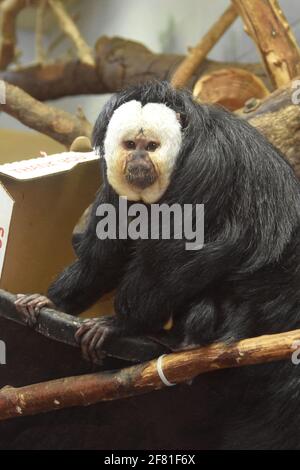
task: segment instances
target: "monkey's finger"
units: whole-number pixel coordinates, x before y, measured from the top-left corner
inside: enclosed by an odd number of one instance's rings
[[[31,294],[27,295],[21,295],[16,302],[16,303],[20,303],[25,302],[27,303],[35,299],[40,295],[38,294]]]
[[[105,328],[102,335],[98,341],[95,347],[95,349],[97,356],[98,359],[103,359],[103,358],[105,355],[103,349],[105,344],[109,337],[111,337],[112,333],[112,330],[108,328]]]
[[[36,308],[40,303],[45,302],[43,303],[48,303],[48,299],[43,296],[39,295],[32,300],[28,302],[28,307],[34,307]]]
[[[14,302],[17,303],[18,301],[19,300],[24,297],[25,297],[25,294],[16,294],[17,300]]]
[[[89,345],[95,333],[94,328],[92,328],[83,335],[81,342],[81,349],[83,357],[88,361],[91,361],[91,359],[89,355]]]
[[[96,364],[102,363],[102,359],[104,355],[98,353],[96,345],[101,339],[104,334],[105,336],[106,328],[101,327],[99,324],[95,324],[91,331],[91,336],[88,344],[87,345],[87,351],[90,361]]]
[[[27,307],[28,314],[29,314],[28,319],[28,323],[32,328],[37,322],[37,320],[35,310],[35,305],[33,304],[28,304]]]
[[[76,335],[80,336],[86,332],[84,331],[88,331],[87,330],[92,328],[97,323],[96,321],[91,319],[87,319],[82,322],[81,325],[77,331],[75,335],[76,337]]]
[[[99,319],[92,319],[88,318],[90,319],[85,319],[83,322],[84,325],[88,325],[89,327],[93,327],[94,325],[99,323]]]
[[[24,294],[18,294],[17,296],[17,300],[15,300],[14,304],[18,312],[22,313],[22,306],[23,302],[27,296]]]
[[[49,303],[48,299],[43,299],[45,300],[41,300],[36,304],[35,309],[36,315],[39,315],[41,309],[45,307],[49,307]]]
[[[85,333],[91,329],[91,326],[89,324],[85,323],[83,323],[78,329],[76,332],[74,336],[77,343],[80,344],[81,342],[81,338]]]
[[[21,297],[15,301],[15,305],[18,306],[25,306],[29,303],[37,298],[38,294],[33,294],[31,295],[25,295],[22,297]]]
[[[22,315],[24,314],[23,309],[23,308],[16,300],[15,305],[15,307],[18,313],[20,313]]]
[[[33,300],[29,302],[28,301],[27,307],[30,311],[31,313],[31,310],[33,314],[38,312],[36,311],[40,310],[38,308],[39,303],[43,301],[44,301],[44,297],[40,296]]]
[[[25,296],[24,294],[24,296],[15,301],[15,305],[16,309],[27,323],[28,320],[29,312],[27,309],[27,300],[32,296]]]
[[[29,316],[30,326],[34,326],[37,322],[37,318],[40,312],[40,306],[39,308],[40,303],[45,302],[47,303],[47,299],[44,296],[38,295],[32,300],[31,301],[30,300],[26,306],[29,313]]]
[[[103,335],[105,330],[102,330],[104,329],[98,327],[95,331],[94,335],[89,345],[89,355],[94,363],[98,363],[99,359],[98,355],[97,354],[97,347],[96,347],[98,342],[101,338]]]

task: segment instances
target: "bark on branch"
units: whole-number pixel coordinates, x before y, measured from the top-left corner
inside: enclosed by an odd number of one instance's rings
[[[35,38],[35,45],[36,59],[37,63],[41,63],[41,64],[45,63],[46,57],[45,51],[43,46],[44,26],[44,19],[46,11],[47,4],[47,0],[39,0],[38,4],[37,5],[36,15]]]
[[[91,137],[92,128],[91,124],[84,118],[82,114],[78,116],[74,116],[64,111],[40,102],[33,98],[21,89],[11,84],[5,83],[5,104],[0,104],[0,111],[3,111],[14,117],[27,126],[47,135],[57,141],[69,147],[70,147],[75,138],[81,135]]]
[[[300,74],[300,52],[295,38],[283,13],[278,4],[277,0],[232,0],[243,19],[246,31],[253,39],[261,55],[263,62],[272,81],[276,87],[283,86],[296,76]]]
[[[64,32],[71,40],[74,44],[77,50],[78,56],[81,62],[92,66],[95,64],[93,56],[90,48],[83,38],[75,23],[72,18],[67,12],[65,8],[60,0],[48,0],[48,2],[59,22],[61,28]]]
[[[238,15],[237,11],[234,5],[231,5],[210,29],[196,46],[190,50],[189,54],[182,62],[176,70],[171,81],[172,85],[176,88],[181,88],[185,86],[206,57],[209,52],[232,24],[234,22]]]
[[[101,373],[96,373],[50,381],[20,388],[6,387],[0,391],[0,421],[19,416],[33,415],[44,412],[77,406],[86,406],[103,401],[120,399],[150,392],[165,387],[158,372],[158,360],[152,360],[150,362],[116,371]],[[170,383],[177,384],[188,381],[200,374],[216,370],[292,359],[292,355],[296,348],[299,348],[300,330],[243,340],[229,346],[221,343],[202,348],[188,350],[167,355],[162,358],[161,363],[164,375]]]
[[[16,20],[17,16],[22,9],[26,6],[26,0],[4,0],[0,5],[0,70],[4,70],[15,58],[16,39]]]
[[[129,85],[136,83],[141,83],[151,79],[168,80],[185,56],[170,54],[155,54],[140,43],[116,37],[112,38],[104,36],[97,41],[95,53],[96,66],[84,64],[80,61],[59,61],[55,63],[41,64],[6,71],[0,74],[0,78],[14,85],[18,86],[37,99],[42,101],[60,98],[60,97],[87,94],[113,93]],[[221,62],[217,62],[205,59],[202,64],[198,67],[187,85],[191,88],[201,75],[210,73],[216,70],[232,67],[238,67],[253,73],[262,79],[268,86],[270,85],[263,67],[259,64],[245,64]]]

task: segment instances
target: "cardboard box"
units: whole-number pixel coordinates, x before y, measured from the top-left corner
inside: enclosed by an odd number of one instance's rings
[[[71,243],[72,233],[75,225],[83,212],[93,200],[101,183],[98,157],[93,152],[87,153],[64,152],[64,153],[6,164],[2,160],[0,166],[0,288],[16,293],[45,293],[53,280],[75,257]],[[112,303],[105,298],[103,302],[105,313],[110,313],[108,306]],[[102,313],[103,307],[92,310],[96,314]]]
[[[0,164],[18,161],[30,158],[33,156],[39,155],[41,150],[47,153],[48,155],[60,153],[65,151],[65,147],[61,144],[57,142],[45,135],[34,131],[0,128]],[[4,155],[5,161],[1,161]]]

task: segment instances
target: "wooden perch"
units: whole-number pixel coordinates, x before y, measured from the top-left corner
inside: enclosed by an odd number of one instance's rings
[[[19,13],[28,3],[26,0],[4,0],[0,5],[0,70],[4,70],[15,58],[16,41],[16,19]]]
[[[268,97],[261,101],[256,99],[250,100],[243,109],[239,111],[239,115],[250,122],[256,128],[281,151],[293,166],[297,176],[300,178],[300,104],[294,103],[293,95],[298,91],[294,86],[295,80],[286,86],[281,88],[274,92]]]
[[[269,91],[261,80],[253,74],[251,72],[236,68],[228,68],[219,70],[204,76],[198,80],[194,88],[193,93],[194,97],[200,102],[207,102],[223,106],[232,111],[239,109],[250,99],[254,97],[261,99],[269,95]]]
[[[300,74],[300,51],[295,38],[283,13],[278,4],[277,0],[232,0],[243,19],[246,31],[254,41],[261,55],[262,60],[273,83],[277,87],[283,86],[296,76]]]
[[[71,40],[74,44],[77,50],[78,56],[82,63],[94,66],[95,62],[90,48],[83,38],[75,23],[72,18],[67,12],[65,8],[60,0],[48,0],[48,3],[52,9],[59,22],[61,28],[64,32]]]
[[[7,386],[0,391],[0,420],[52,411],[70,407],[91,405],[102,401],[115,400],[146,393],[166,387],[158,373],[158,359],[150,362],[116,371],[89,374],[55,380],[19,388]],[[283,360],[291,360],[293,352],[299,347],[300,329],[290,332],[242,340],[231,345],[221,343],[202,348],[193,349],[167,355],[160,359],[164,375],[170,383],[175,384],[189,381],[201,374],[227,368],[239,367]]]
[[[167,80],[185,56],[173,54],[158,54],[154,53],[140,43],[116,37],[112,38],[104,36],[98,40],[95,49],[96,66],[88,65],[79,61],[59,61],[42,65],[38,64],[6,71],[0,74],[0,79],[18,86],[35,98],[42,101],[56,99],[67,96],[90,94],[112,93],[132,84],[145,82],[152,79]],[[260,64],[243,64],[212,61],[205,59],[195,72],[190,82],[192,86],[201,75],[210,73],[216,70],[231,67],[238,67],[252,72],[268,84],[265,71]]]
[[[0,111],[3,111],[14,117],[27,126],[40,132],[45,134],[63,144],[69,147],[77,136],[85,136],[90,137],[92,130],[92,125],[82,116],[74,116],[66,112],[38,101],[25,92],[21,89],[11,84],[5,83],[5,96],[6,100],[5,104],[0,105]]]
[[[185,86],[206,57],[209,52],[235,20],[238,16],[236,8],[232,5],[231,5],[211,28],[196,46],[190,50],[189,54],[182,62],[176,70],[171,81],[172,85],[176,88],[181,88]]]
[[[124,337],[118,339],[112,343],[107,345],[105,352],[107,356],[135,363],[146,361],[166,352],[170,352],[176,344],[171,339],[156,337],[158,339],[145,337]],[[43,308],[40,313],[35,331],[40,334],[50,339],[75,347],[79,347],[74,338],[75,333],[81,324],[82,319],[51,309]],[[0,316],[8,320],[27,326],[16,309],[14,303],[16,296],[0,289]]]

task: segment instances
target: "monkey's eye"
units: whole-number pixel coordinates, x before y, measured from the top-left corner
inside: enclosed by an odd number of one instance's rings
[[[159,146],[160,145],[156,142],[152,141],[148,143],[146,147],[146,150],[150,152],[154,152]]]
[[[134,150],[136,147],[136,145],[134,141],[130,140],[126,141],[124,143],[125,148],[129,150]]]

